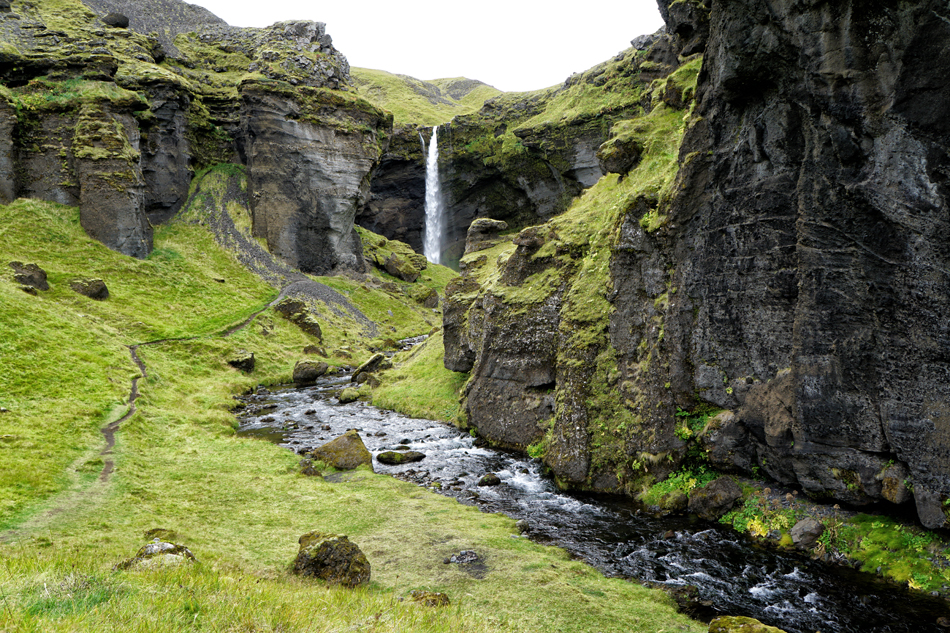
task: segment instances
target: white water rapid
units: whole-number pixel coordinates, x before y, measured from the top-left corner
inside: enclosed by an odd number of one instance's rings
[[[433,130],[427,154],[426,173],[424,251],[425,257],[431,262],[437,264],[441,263],[442,237],[444,228],[443,207],[438,169],[438,125]]]

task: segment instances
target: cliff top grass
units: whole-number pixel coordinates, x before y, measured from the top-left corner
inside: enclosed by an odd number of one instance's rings
[[[0,630],[82,631],[277,630],[476,631],[700,631],[706,628],[675,613],[666,595],[619,579],[607,579],[562,551],[519,538],[511,518],[487,514],[389,477],[358,470],[337,483],[298,474],[295,454],[266,442],[235,436],[232,395],[255,386],[285,381],[308,338],[289,322],[268,310],[247,321],[274,297],[274,290],[250,274],[199,225],[173,223],[156,231],[156,250],[147,261],[123,257],[84,237],[76,209],[27,200],[0,208],[0,261],[36,262],[48,271],[52,290],[27,295],[13,282],[11,269],[0,275],[0,440]],[[371,585],[351,592],[290,576],[298,536],[315,529],[347,534],[368,556],[374,570]],[[111,571],[114,564],[132,556],[154,527],[169,530],[198,557],[199,565],[153,571]],[[136,412],[118,428],[115,447],[105,456],[99,428],[127,412],[131,379],[139,373],[126,346],[136,344],[147,375],[140,380]],[[486,562],[488,573],[480,580],[442,559],[463,549],[476,549]],[[104,278],[111,297],[99,303],[70,291],[68,281],[79,276]],[[453,605],[429,611],[402,599],[413,588],[447,592]],[[258,367],[248,376],[228,366],[226,360],[241,349],[255,352]],[[115,471],[103,475],[104,460],[114,460]],[[248,321],[246,327],[227,335],[232,326]]]
[[[481,108],[485,100],[499,94],[499,90],[485,84],[462,78],[423,81],[408,76],[393,74],[385,71],[359,68],[352,68],[351,73],[357,92],[369,101],[393,114],[395,124],[400,125],[412,124],[429,127],[443,124],[459,115],[472,113]]]

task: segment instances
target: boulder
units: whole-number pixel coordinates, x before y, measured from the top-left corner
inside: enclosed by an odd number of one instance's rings
[[[274,305],[274,310],[293,323],[306,333],[322,341],[322,331],[319,323],[306,304],[302,300],[287,297]]]
[[[500,232],[505,230],[509,227],[506,222],[489,218],[479,218],[472,222],[467,233],[465,245],[465,254],[466,254],[490,248],[497,243]]]
[[[666,513],[680,513],[687,510],[689,502],[689,498],[682,490],[676,489],[665,495],[659,500],[659,507]]]
[[[342,435],[327,443],[310,451],[308,455],[311,459],[321,461],[333,468],[341,470],[351,470],[363,465],[368,465],[372,470],[372,456],[365,446],[361,438],[356,430],[350,429]]]
[[[392,253],[385,261],[384,268],[389,274],[403,281],[411,283],[417,281],[421,273],[419,269],[410,261]]]
[[[338,397],[339,403],[344,404],[352,403],[359,399],[359,393],[357,389],[352,387],[348,387],[350,388],[343,389]]]
[[[723,476],[700,488],[692,491],[687,508],[689,513],[698,515],[701,519],[715,521],[731,509],[736,501],[742,497],[742,491],[736,482],[731,477]]]
[[[329,366],[326,362],[318,361],[303,360],[297,362],[294,367],[293,374],[293,382],[298,386],[310,385],[315,383],[318,379],[327,373]]]
[[[615,138],[601,145],[597,152],[597,158],[603,171],[623,175],[636,167],[640,160],[643,150],[642,144],[634,139],[625,139]]]
[[[26,264],[18,261],[10,262],[9,266],[14,270],[14,278],[16,282],[24,286],[33,288],[44,291],[49,290],[50,287],[47,280],[47,273],[37,265],[32,263]]]
[[[387,451],[381,453],[376,456],[378,462],[389,465],[399,465],[421,461],[425,458],[425,454],[417,451]]]
[[[358,378],[361,374],[368,373],[373,373],[381,369],[381,366],[387,359],[385,355],[381,353],[376,353],[369,359],[360,365],[354,372],[351,378],[351,382],[358,382]]]
[[[135,556],[114,566],[115,570],[142,569],[151,569],[197,562],[196,558],[188,548],[182,545],[161,541],[156,537],[153,542],[141,547]]]
[[[107,25],[112,27],[125,29],[129,28],[130,22],[129,18],[124,14],[116,12],[110,12],[102,18],[102,22]]]
[[[255,357],[253,352],[248,352],[245,350],[240,350],[232,358],[227,361],[228,365],[244,373],[252,373],[255,367]]]
[[[299,551],[293,566],[293,573],[302,576],[319,578],[332,585],[340,585],[347,588],[352,588],[370,582],[371,567],[367,558],[357,545],[349,541],[347,536],[331,534],[314,531],[299,537]]]
[[[82,295],[95,300],[102,301],[109,298],[109,292],[107,287],[103,280],[99,279],[79,279],[70,282],[70,288],[74,291]]]
[[[493,473],[487,473],[481,477],[477,484],[479,486],[484,487],[497,486],[501,484],[501,480],[497,474]]]
[[[808,517],[796,523],[790,530],[790,535],[794,544],[801,549],[809,549],[815,545],[819,538],[824,532],[824,526],[814,518]]]
[[[708,629],[709,633],[785,633],[784,631],[775,627],[765,625],[757,620],[747,617],[726,616],[716,618],[710,622]]]

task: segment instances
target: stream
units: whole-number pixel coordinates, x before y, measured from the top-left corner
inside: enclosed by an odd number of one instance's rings
[[[371,453],[407,448],[427,455],[422,461],[393,467],[374,461],[374,470],[417,483],[488,512],[501,512],[521,521],[523,533],[536,541],[561,547],[608,575],[673,587],[696,586],[703,616],[745,615],[793,633],[948,632],[937,621],[950,615],[946,602],[906,590],[850,569],[815,562],[803,555],[764,549],[729,528],[682,517],[659,518],[643,513],[631,499],[563,493],[541,472],[541,462],[523,455],[486,448],[469,435],[440,422],[411,418],[362,403],[339,404],[335,396],[349,381],[349,375],[324,379],[314,387],[264,390],[245,396],[239,433],[263,438],[300,453],[322,444],[355,427]],[[476,485],[486,472],[496,472],[502,483],[491,488]]]

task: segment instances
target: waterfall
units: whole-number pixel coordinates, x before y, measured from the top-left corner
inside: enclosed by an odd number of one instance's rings
[[[426,171],[424,246],[424,255],[431,262],[437,264],[441,263],[442,239],[444,229],[443,206],[438,169],[438,125],[433,130],[427,154]]]

